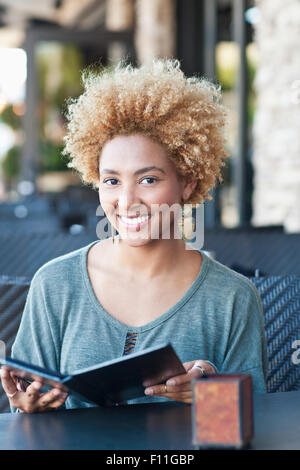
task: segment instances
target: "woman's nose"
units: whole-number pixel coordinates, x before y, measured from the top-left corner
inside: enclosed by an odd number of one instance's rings
[[[126,213],[129,213],[134,210],[134,207],[136,207],[140,206],[141,202],[134,188],[128,187],[122,189],[118,196],[117,204],[119,208],[120,212],[123,211]]]

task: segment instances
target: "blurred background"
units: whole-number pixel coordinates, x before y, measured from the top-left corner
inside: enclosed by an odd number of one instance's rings
[[[81,71],[88,66],[110,66],[123,58],[136,65],[146,63],[154,57],[178,57],[186,76],[204,76],[222,86],[224,104],[229,108],[228,143],[230,157],[223,171],[224,181],[212,191],[213,201],[205,203],[205,249],[220,262],[246,275],[263,274],[279,275],[300,273],[300,2],[296,0],[153,0],[0,0],[0,274],[31,277],[40,266],[50,259],[83,246],[96,239],[98,196],[91,188],[83,186],[75,173],[67,168],[65,159],[61,155],[65,127],[64,112],[67,98],[78,96],[82,91],[80,79]]]

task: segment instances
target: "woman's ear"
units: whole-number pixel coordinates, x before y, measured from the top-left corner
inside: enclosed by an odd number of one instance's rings
[[[183,190],[182,197],[184,201],[188,200],[195,188],[197,184],[197,180],[191,177],[192,178],[187,178],[185,181]]]

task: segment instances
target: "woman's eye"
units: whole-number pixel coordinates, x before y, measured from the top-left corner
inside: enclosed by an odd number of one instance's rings
[[[153,183],[154,180],[154,182],[157,181],[157,178],[151,177],[146,177],[141,180],[143,181],[147,180],[148,181],[147,185],[148,183],[151,184]],[[149,182],[150,179],[150,183]]]
[[[111,179],[107,179],[102,182],[106,184],[108,183],[108,185],[115,185],[117,181],[117,179],[113,178],[109,178]]]

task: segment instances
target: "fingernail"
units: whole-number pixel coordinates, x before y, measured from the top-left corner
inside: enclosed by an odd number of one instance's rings
[[[148,395],[153,395],[153,389],[152,388],[148,388],[146,389],[145,390],[145,394]]]
[[[53,390],[53,393],[55,396],[60,395],[61,391],[60,393],[60,390]]]
[[[166,382],[167,385],[171,385],[172,387],[172,385],[176,385],[176,381],[173,379],[171,379]]]
[[[32,384],[34,388],[34,389],[39,390],[40,390],[41,386],[42,385],[38,383],[34,383]]]

